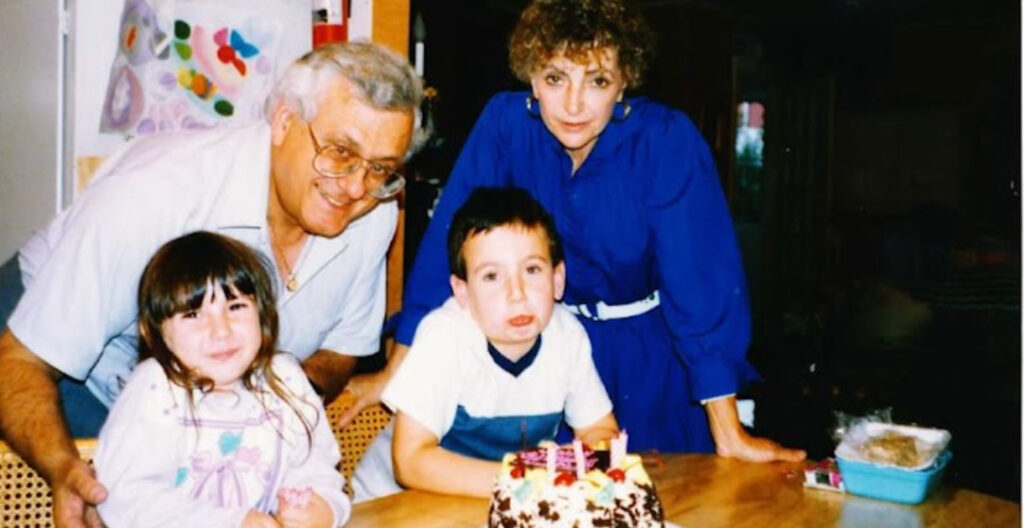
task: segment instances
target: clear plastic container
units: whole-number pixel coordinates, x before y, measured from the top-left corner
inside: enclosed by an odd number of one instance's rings
[[[868,462],[847,460],[837,457],[837,462],[842,479],[847,492],[867,497],[909,504],[921,503],[939,483],[952,454],[948,451],[942,451],[931,466],[918,470],[909,470],[896,467],[873,464]]]

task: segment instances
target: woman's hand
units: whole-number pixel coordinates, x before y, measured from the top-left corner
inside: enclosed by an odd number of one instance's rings
[[[247,514],[239,528],[281,528],[281,525],[272,517],[255,510],[250,510]]]
[[[344,428],[364,409],[380,402],[382,392],[398,367],[404,359],[408,351],[408,346],[396,343],[390,353],[388,363],[385,368],[378,372],[358,375],[351,378],[346,386],[345,391],[351,392],[355,398],[352,406],[339,417],[338,424],[340,428]]]
[[[769,439],[749,435],[743,428],[739,419],[734,395],[710,401],[705,405],[708,415],[712,434],[716,447],[716,453],[720,456],[754,462],[769,462],[773,461],[798,462],[806,458],[806,451],[786,448]]]
[[[334,516],[333,511],[328,503],[321,497],[308,488],[301,490],[288,490],[282,489],[278,494],[279,503],[276,518],[282,528],[333,528]]]
[[[386,369],[377,372],[353,376],[345,387],[344,391],[352,393],[354,400],[351,406],[338,418],[338,426],[342,428],[347,427],[363,409],[379,403],[383,391],[390,379],[390,374]]]

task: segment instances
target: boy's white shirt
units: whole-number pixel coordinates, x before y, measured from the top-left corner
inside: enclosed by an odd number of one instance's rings
[[[463,406],[470,415],[480,417],[564,413],[569,426],[576,430],[591,425],[612,411],[612,406],[594,365],[586,332],[574,315],[560,305],[555,305],[550,322],[541,334],[541,348],[534,362],[516,378],[495,364],[487,350],[487,340],[469,314],[450,297],[444,304],[427,315],[421,322],[406,357],[382,394],[382,401],[393,410],[401,410],[441,439],[452,426],[458,406]],[[400,490],[394,482],[391,460],[390,427],[374,441],[353,477],[357,501]]]

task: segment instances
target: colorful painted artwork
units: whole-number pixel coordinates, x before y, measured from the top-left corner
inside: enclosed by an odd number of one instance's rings
[[[129,136],[172,130],[215,127],[226,123],[251,122],[262,118],[263,102],[272,85],[281,30],[279,22],[273,16],[260,16],[261,10],[250,0],[126,0],[121,21],[118,50],[113,62],[100,124],[101,132],[120,133]]]

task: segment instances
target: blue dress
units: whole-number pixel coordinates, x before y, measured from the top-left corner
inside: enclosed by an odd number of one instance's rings
[[[682,113],[643,98],[631,99],[632,112],[626,120],[612,120],[575,174],[569,156],[539,118],[526,112],[526,92],[497,94],[489,101],[461,152],[422,241],[404,293],[404,307],[396,335],[399,343],[410,344],[419,319],[450,296],[446,250],[447,232],[453,215],[476,186],[513,186],[527,189],[553,216],[565,250],[567,279],[564,301],[568,304],[596,303],[629,304],[659,290],[661,306],[641,315],[623,319],[596,321],[580,318],[591,340],[596,367],[611,398],[620,426],[628,431],[631,451],[655,449],[665,452],[714,452],[707,416],[699,400],[737,392],[759,376],[745,359],[750,336],[750,315],[741,262],[733,228],[708,147],[691,121]]]

